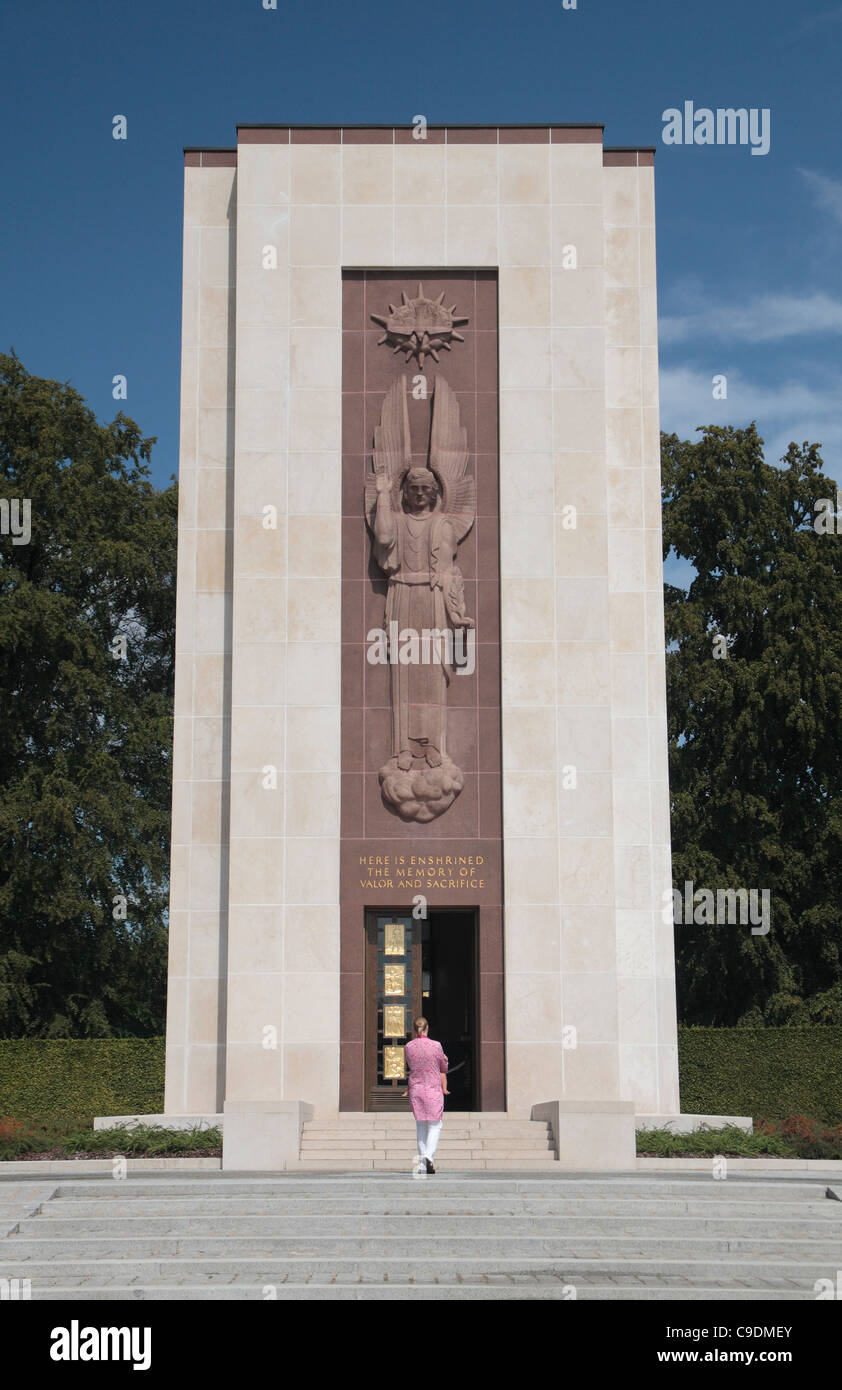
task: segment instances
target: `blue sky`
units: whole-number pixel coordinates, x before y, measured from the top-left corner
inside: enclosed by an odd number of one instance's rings
[[[774,461],[792,438],[822,441],[827,472],[839,479],[842,438],[842,155],[842,3],[790,4],[780,0],[579,0],[574,11],[552,3],[430,0],[425,5],[280,0],[274,12],[257,0],[6,0],[0,24],[0,99],[4,120],[0,278],[0,351],[13,346],[29,371],[73,383],[103,419],[113,418],[112,377],[128,376],[126,412],[159,441],[153,452],[153,478],[162,486],[177,469],[183,145],[234,145],[236,123],[408,123],[420,111],[433,123],[605,122],[606,145],[655,145],[661,356],[662,427],[690,436],[698,424],[757,422]],[[747,146],[667,146],[661,142],[662,112],[690,100],[698,107],[765,107],[771,110],[771,152],[754,157]],[[112,140],[112,116],[127,116],[128,140]],[[712,400],[712,377],[728,377],[728,400]]]

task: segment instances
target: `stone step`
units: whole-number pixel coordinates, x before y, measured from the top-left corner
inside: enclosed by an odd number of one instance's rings
[[[537,1135],[545,1136],[550,1132],[547,1122],[506,1120],[476,1121],[469,1122],[446,1115],[444,1119],[443,1134],[454,1133],[482,1134],[491,1137],[529,1137]],[[385,1132],[416,1133],[415,1120],[410,1116],[396,1120],[386,1120],[371,1124],[356,1122],[337,1123],[305,1121],[302,1129],[303,1135],[327,1133],[333,1135],[355,1133],[368,1134]]]
[[[156,1220],[270,1222],[285,1218],[306,1220],[313,1217],[339,1221],[350,1218],[386,1219],[419,1216],[435,1219],[504,1219],[540,1217],[544,1220],[616,1221],[623,1223],[658,1219],[664,1222],[725,1220],[733,1227],[734,1220],[768,1223],[769,1211],[767,1203],[731,1205],[727,1203],[689,1202],[675,1198],[660,1205],[650,1202],[594,1199],[543,1201],[526,1198],[517,1203],[504,1199],[481,1201],[441,1195],[433,1182],[422,1187],[417,1183],[404,1195],[394,1198],[224,1198],[216,1200],[169,1198],[165,1203],[144,1199],[120,1204],[79,1201],[52,1203],[41,1210],[36,1220],[43,1225],[82,1225],[95,1221],[112,1230],[115,1223],[150,1223]],[[784,1204],[776,1208],[776,1229],[783,1221],[804,1225],[814,1222],[838,1226],[840,1218],[833,1212],[830,1203]],[[18,1212],[14,1219],[18,1223],[29,1215],[29,1210]]]
[[[288,1282],[273,1286],[272,1301],[453,1301],[459,1299],[474,1301],[509,1301],[514,1298],[532,1301],[570,1301],[572,1288],[561,1279],[548,1282],[513,1276],[498,1284],[477,1283],[461,1277],[458,1283],[382,1283],[321,1284]],[[97,1288],[80,1284],[32,1289],[32,1301],[199,1301],[266,1301],[265,1287],[230,1283],[167,1286],[133,1283],[127,1286],[116,1283]],[[637,1282],[625,1289],[614,1283],[577,1286],[577,1301],[689,1301],[742,1302],[813,1301],[816,1296],[811,1284],[790,1282],[785,1289],[709,1286],[647,1287]]]
[[[349,1174],[381,1171],[412,1174],[413,1158],[404,1152],[394,1157],[350,1157],[343,1159],[337,1155],[320,1159],[307,1157],[288,1161],[285,1172],[319,1172],[339,1174]],[[519,1156],[515,1158],[509,1157],[453,1157],[443,1162],[451,1173],[486,1172],[492,1173],[508,1170],[521,1173],[534,1170],[552,1172],[558,1169],[557,1161],[550,1157]],[[442,1165],[442,1161],[437,1153],[436,1158],[437,1172]]]

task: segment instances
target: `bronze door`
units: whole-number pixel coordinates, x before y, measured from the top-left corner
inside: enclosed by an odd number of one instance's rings
[[[405,1044],[412,1037],[412,1020],[422,1012],[421,922],[415,922],[411,915],[366,913],[366,1110],[393,1110],[409,1112],[409,1102],[400,1095],[407,1087],[407,1072],[404,1053]]]

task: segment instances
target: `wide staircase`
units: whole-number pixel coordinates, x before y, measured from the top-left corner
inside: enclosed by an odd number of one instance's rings
[[[315,1171],[411,1171],[417,1157],[416,1124],[411,1114],[341,1112],[338,1116],[304,1122],[299,1161],[287,1167]],[[435,1157],[437,1171],[450,1173],[479,1170],[558,1170],[548,1122],[517,1119],[497,1112],[452,1112],[446,1115]]]
[[[0,1276],[36,1300],[156,1299],[276,1300],[742,1300],[760,1302],[833,1298],[842,1259],[842,1200],[842,1189],[818,1176],[810,1180],[673,1174],[573,1175],[555,1173],[442,1175],[297,1173],[255,1178],[189,1173],[26,1182],[0,1181]]]

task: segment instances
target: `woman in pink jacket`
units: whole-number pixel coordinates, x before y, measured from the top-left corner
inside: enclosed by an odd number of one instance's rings
[[[425,1166],[428,1173],[435,1173],[433,1158],[442,1128],[443,1097],[448,1094],[446,1075],[448,1067],[448,1060],[439,1043],[428,1037],[428,1021],[420,1017],[414,1020],[413,1028],[416,1035],[405,1047],[406,1061],[410,1072],[407,1092],[416,1122],[419,1162]]]

